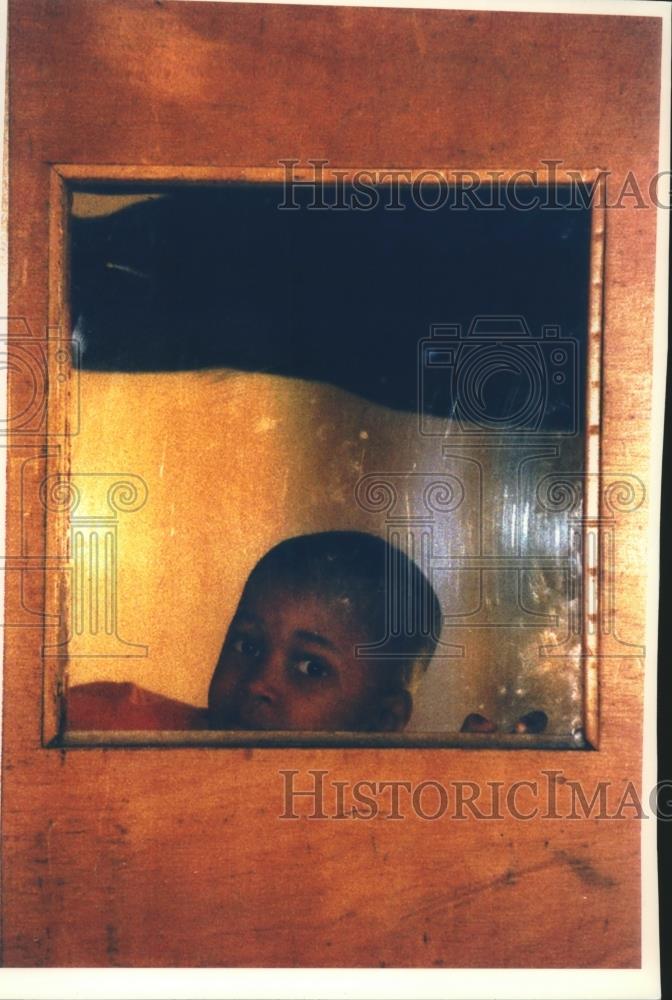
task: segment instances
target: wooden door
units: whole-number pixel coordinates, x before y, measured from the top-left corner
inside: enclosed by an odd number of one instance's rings
[[[640,960],[640,822],[618,807],[628,780],[640,789],[644,660],[629,649],[599,660],[600,749],[578,752],[547,749],[98,747],[58,749],[44,745],[43,617],[57,582],[45,559],[47,528],[35,468],[65,445],[39,423],[10,421],[3,769],[3,959],[8,966],[196,966],[638,967]],[[28,359],[38,355],[56,318],[50,312],[49,265],[59,247],[59,232],[48,229],[54,168],[276,168],[281,158],[326,160],[333,168],[361,166],[541,169],[545,159],[582,171],[605,167],[616,205],[607,209],[601,442],[603,471],[635,475],[647,485],[656,215],[647,191],[657,169],[660,25],[658,18],[169,2],[165,0],[16,0],[10,6],[10,338]],[[325,771],[327,813],[335,811],[333,781],[451,781],[549,784],[549,772],[562,770],[560,817],[479,819],[467,808],[464,818],[433,822],[410,814],[402,821],[281,820],[287,771],[296,771],[297,787],[310,788],[312,771]],[[632,511],[602,508],[614,525],[618,555],[611,567],[619,635],[636,648],[644,644],[647,504]],[[567,780],[580,782],[590,797],[599,781],[612,782],[609,819],[572,817]],[[10,374],[10,415],[28,412],[33,387],[18,368]],[[618,197],[628,175],[635,177],[644,197]],[[522,786],[521,812],[531,808]],[[53,373],[48,392],[59,392]]]

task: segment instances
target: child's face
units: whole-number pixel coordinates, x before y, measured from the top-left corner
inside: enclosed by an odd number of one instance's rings
[[[376,718],[380,708],[380,667],[355,657],[355,647],[373,640],[347,603],[289,591],[267,580],[248,584],[231,625],[210,685],[209,704],[212,726],[224,728],[330,731],[378,728]],[[385,728],[402,728],[388,723]]]

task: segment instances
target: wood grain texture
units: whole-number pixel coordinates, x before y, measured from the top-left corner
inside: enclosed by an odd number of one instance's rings
[[[457,750],[219,749],[44,749],[41,743],[44,512],[37,492],[45,455],[63,442],[17,431],[10,440],[3,784],[3,960],[8,966],[212,965],[637,967],[640,958],[639,823],[632,820],[289,821],[277,819],[283,807],[280,768],[325,768],[333,780],[379,779],[504,781],[542,779],[546,768],[586,782],[640,780],[643,661],[616,655],[600,664],[601,740],[599,752]],[[612,192],[631,169],[645,185],[657,163],[660,22],[653,18],[189,4],[138,0],[15,0],[10,9],[10,280],[12,317],[24,317],[34,338],[43,338],[48,320],[49,163],[275,166],[279,157],[326,158],[335,166],[536,167],[547,157],[581,168],[608,167]],[[607,213],[602,462],[608,472],[648,476],[655,213],[627,201]],[[646,505],[617,519],[616,602],[619,635],[632,643],[644,641]],[[26,403],[28,386],[12,372],[9,403],[15,415]]]

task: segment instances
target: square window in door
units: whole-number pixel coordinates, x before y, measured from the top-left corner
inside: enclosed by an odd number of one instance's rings
[[[46,459],[39,473],[59,580],[50,609],[62,624],[45,628],[45,740],[58,745],[153,743],[591,748],[597,741],[598,623],[609,616],[609,519],[597,521],[601,503],[638,503],[638,483],[599,481],[599,362],[603,226],[596,178],[577,174],[551,190],[545,177],[516,190],[516,204],[486,174],[470,199],[450,175],[379,182],[375,171],[317,175],[284,167],[277,170],[54,168],[52,316],[72,333],[66,385],[49,396],[49,430],[68,434],[68,451]]]

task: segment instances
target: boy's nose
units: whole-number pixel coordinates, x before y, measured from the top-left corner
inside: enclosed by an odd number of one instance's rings
[[[259,700],[270,704],[279,700],[282,675],[282,664],[274,659],[268,659],[259,665],[247,684],[247,688],[250,695]]]

